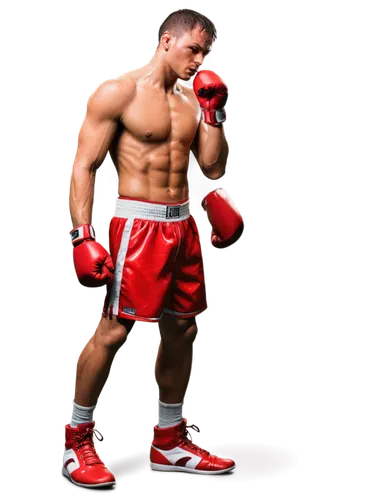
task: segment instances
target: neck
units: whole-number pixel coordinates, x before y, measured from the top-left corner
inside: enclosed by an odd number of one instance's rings
[[[154,55],[150,61],[144,67],[145,72],[144,76],[150,84],[159,89],[164,90],[167,94],[171,94],[180,89],[177,81],[178,77],[176,73],[172,70],[166,61],[163,53],[156,51]]]

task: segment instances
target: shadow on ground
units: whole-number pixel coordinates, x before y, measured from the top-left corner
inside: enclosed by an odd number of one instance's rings
[[[226,477],[235,476],[239,480],[251,480],[269,477],[284,473],[293,468],[296,463],[296,459],[293,453],[289,450],[281,448],[259,444],[242,444],[244,445],[224,446],[222,448],[226,453],[220,453],[220,456],[231,458],[236,462],[236,468],[227,474],[216,475],[213,477]],[[111,463],[109,468],[116,478],[129,474],[149,466],[149,458],[147,454],[139,453]]]

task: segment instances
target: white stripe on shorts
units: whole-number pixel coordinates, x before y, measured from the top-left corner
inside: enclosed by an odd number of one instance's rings
[[[118,316],[118,311],[120,294],[122,278],[123,271],[126,255],[129,243],[130,236],[133,225],[134,219],[130,217],[126,222],[123,232],[120,247],[118,253],[112,285],[111,287],[110,298],[108,309],[113,305],[113,314]]]

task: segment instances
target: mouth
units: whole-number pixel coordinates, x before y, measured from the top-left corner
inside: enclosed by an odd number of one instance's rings
[[[192,74],[196,73],[197,70],[194,68],[188,68],[188,69]]]

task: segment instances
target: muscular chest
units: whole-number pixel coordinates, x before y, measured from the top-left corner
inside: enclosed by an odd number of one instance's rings
[[[180,93],[167,96],[163,92],[159,92],[149,88],[140,88],[137,92],[136,96],[123,115],[124,127],[140,140],[145,141],[177,141],[190,144],[193,140],[196,132],[199,120],[199,116],[194,106],[186,96]]]

